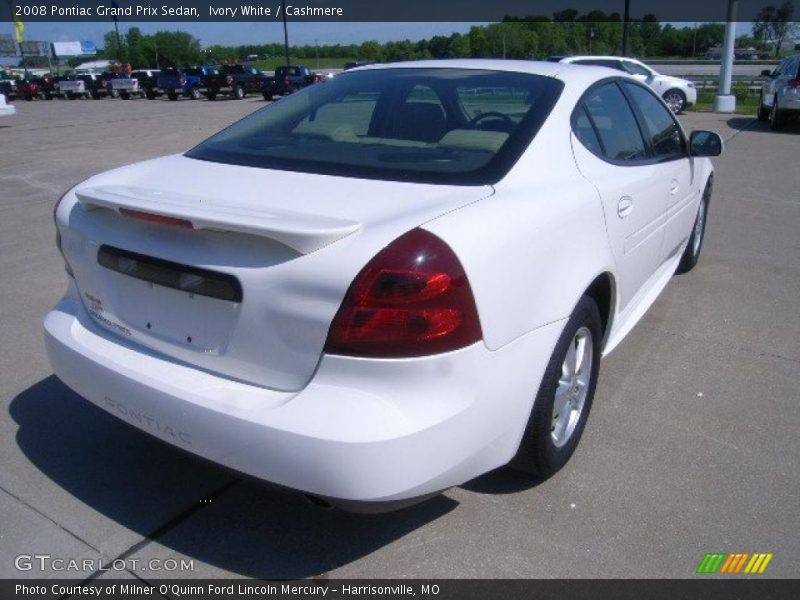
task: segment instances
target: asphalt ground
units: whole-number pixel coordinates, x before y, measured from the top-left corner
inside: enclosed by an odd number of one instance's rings
[[[766,577],[796,577],[800,552],[800,436],[797,383],[800,378],[800,178],[797,167],[800,125],[779,134],[746,117],[691,113],[681,118],[688,129],[711,128],[726,138],[726,153],[716,161],[717,173],[704,254],[696,270],[675,279],[621,346],[603,361],[594,407],[583,440],[568,467],[549,481],[536,482],[500,469],[415,507],[397,513],[367,516],[320,510],[296,495],[235,477],[129,427],[71,392],[51,373],[42,341],[42,319],[65,290],[66,276],[54,242],[52,207],[62,191],[89,175],[124,164],[187,149],[221,127],[265,104],[259,97],[241,101],[129,100],[16,102],[19,114],[0,123],[0,577],[87,577],[93,570],[16,569],[17,556],[43,554],[65,559],[126,559],[127,570],[100,574],[149,580],[161,577],[462,577],[495,578],[562,577],[691,578],[706,552],[774,552]],[[193,569],[170,571],[169,559],[192,561]]]

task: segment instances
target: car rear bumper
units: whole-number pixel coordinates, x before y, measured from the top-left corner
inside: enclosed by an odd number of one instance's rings
[[[781,111],[800,111],[800,89],[792,89],[794,90],[787,91],[780,96],[778,103]]]
[[[362,502],[392,502],[427,495],[462,483],[509,461],[518,447],[542,374],[564,322],[557,322],[538,329],[496,351],[489,351],[482,342],[458,351],[431,357],[396,360],[370,360],[324,355],[311,382],[299,392],[280,392],[234,381],[168,360],[97,328],[79,301],[72,281],[70,292],[45,319],[46,349],[55,374],[80,395],[124,421],[178,447],[248,475],[326,498]]]

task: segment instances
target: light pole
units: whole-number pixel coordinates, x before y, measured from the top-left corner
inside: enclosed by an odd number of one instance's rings
[[[290,66],[289,46],[287,21],[286,12],[285,0],[281,0],[283,20],[284,36],[286,67]]]
[[[737,11],[738,9],[738,0],[729,0],[728,7],[724,46],[717,94],[714,99],[712,108],[714,112],[729,113],[735,112],[736,106],[736,97],[731,94],[731,86],[734,52]]]
[[[622,50],[622,56],[627,56],[628,52],[629,38],[630,10],[630,0],[625,0],[624,9],[623,33]]]

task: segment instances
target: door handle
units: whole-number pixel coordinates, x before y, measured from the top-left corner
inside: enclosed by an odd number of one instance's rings
[[[670,193],[674,195],[675,194],[677,193],[679,189],[679,185],[678,181],[673,179],[671,182],[670,187]]]
[[[619,218],[624,218],[628,216],[633,210],[633,199],[628,196],[623,196],[618,203],[618,210],[617,210]]]

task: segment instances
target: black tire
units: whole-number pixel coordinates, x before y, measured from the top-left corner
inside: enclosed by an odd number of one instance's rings
[[[196,87],[192,87],[189,92],[189,98],[193,100],[197,100],[200,99],[201,95],[200,90]]]
[[[568,462],[579,442],[588,418],[598,378],[602,338],[602,320],[596,301],[584,295],[577,304],[558,341],[546,369],[527,425],[517,453],[510,463],[512,468],[525,473],[544,478],[554,475]],[[576,334],[581,330],[588,331],[591,336],[591,364],[584,402],[571,433],[559,448],[552,436],[556,390],[563,375],[562,369],[570,344],[574,342]]]
[[[152,100],[156,99],[156,94],[153,90],[149,90],[144,92],[146,93],[144,94],[147,100]]]
[[[77,96],[73,93],[69,92],[66,94],[66,98],[70,100],[74,100],[76,97]]]
[[[770,128],[774,131],[779,131],[784,127],[785,116],[778,106],[777,94],[772,108],[770,112]]]
[[[759,98],[759,105],[757,113],[757,118],[759,121],[766,122],[769,120],[769,109],[764,106],[763,101],[763,91]]]
[[[90,93],[91,98],[95,100],[97,100],[101,98],[101,94],[99,92],[95,91],[94,91]]]
[[[270,94],[266,92],[264,92],[263,95],[264,100],[268,101],[272,101],[272,94]]]
[[[168,91],[167,96],[170,101],[177,101],[178,99],[178,94],[175,92],[169,92]]]
[[[217,93],[215,92],[211,92],[211,91],[206,93],[208,101],[213,101],[216,99],[217,95]]]
[[[663,98],[674,114],[679,114],[686,108],[686,96],[680,89],[671,89],[664,93]]]
[[[122,100],[126,100],[130,99],[130,96],[129,92],[123,91],[122,90],[119,94],[119,96]]]
[[[708,209],[712,192],[713,182],[710,180],[707,184],[704,192],[702,198],[689,240],[676,270],[677,274],[687,273],[697,265],[703,247],[708,217]],[[698,223],[701,218],[702,220],[698,229]]]
[[[231,96],[233,99],[240,100],[244,98],[245,96],[245,91],[243,87],[238,85],[233,88],[231,92]]]

